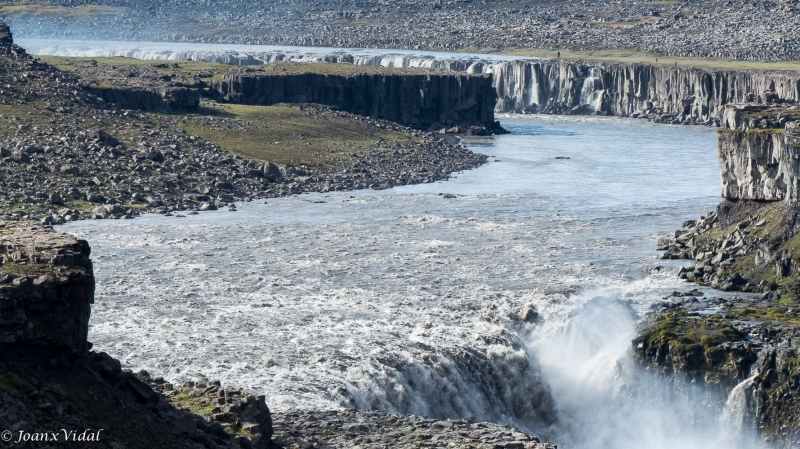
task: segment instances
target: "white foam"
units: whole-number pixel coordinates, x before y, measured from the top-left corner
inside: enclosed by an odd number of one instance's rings
[[[266,392],[270,406],[280,411],[292,407],[332,408],[354,406],[443,417],[498,421],[575,442],[577,447],[594,448],[576,430],[586,417],[578,413],[580,398],[563,393],[577,383],[593,406],[613,395],[617,361],[624,360],[636,314],[662,295],[684,285],[674,276],[649,273],[657,264],[654,235],[674,230],[682,220],[703,214],[715,205],[718,179],[712,132],[623,121],[525,118],[511,117],[503,121],[515,134],[465,141],[503,160],[463,174],[448,182],[374,191],[306,195],[240,204],[236,213],[217,211],[184,218],[145,216],[132,221],[84,221],[64,228],[91,242],[98,283],[89,339],[132,369],[144,369],[176,382],[203,376]],[[569,363],[555,363],[560,338],[579,327],[571,313],[590,301],[592,288],[631,303],[626,313],[606,323],[616,333],[583,329],[569,341],[592,340],[596,345],[574,345]],[[678,159],[694,162],[667,176],[665,168]],[[528,309],[539,310],[540,324],[521,321]],[[451,200],[440,197],[441,191],[464,195]],[[621,433],[616,441],[643,441]],[[621,310],[616,301],[603,313]],[[559,372],[569,384],[557,382]],[[555,161],[560,154],[573,159]]]

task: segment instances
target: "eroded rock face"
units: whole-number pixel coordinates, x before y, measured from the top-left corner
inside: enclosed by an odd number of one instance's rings
[[[212,88],[227,100],[236,103],[263,105],[282,103],[315,103],[336,107],[352,113],[388,120],[421,129],[460,126],[473,126],[484,127],[488,132],[501,130],[493,117],[497,96],[490,77],[458,74],[400,74],[360,74],[351,76],[305,73],[281,75],[251,75],[229,74],[224,80],[212,82]]]
[[[722,112],[722,126],[718,138],[718,154],[720,162],[722,185],[722,196],[729,200],[797,201],[800,196],[800,122],[800,112],[796,109],[767,109],[750,106],[728,106]]]
[[[56,233],[49,227],[26,221],[14,221],[9,217],[0,216],[0,316],[0,342],[68,349],[79,354],[87,350],[88,324],[95,286],[88,242],[66,234]]]
[[[497,111],[566,114],[596,114],[645,117],[662,122],[715,124],[722,107],[727,104],[752,102],[767,103],[776,101],[797,102],[800,74],[783,72],[708,71],[696,68],[661,66],[637,63],[631,64],[612,64],[544,60],[540,61],[518,61],[471,67],[468,71],[492,73],[499,98]]]

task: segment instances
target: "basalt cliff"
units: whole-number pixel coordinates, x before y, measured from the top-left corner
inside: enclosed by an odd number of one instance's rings
[[[240,66],[255,66],[285,62],[350,64],[360,66],[434,70],[491,76],[497,99],[494,112],[561,114],[595,114],[644,118],[663,123],[720,125],[723,106],[730,104],[797,103],[800,99],[800,74],[788,71],[706,69],[665,64],[625,63],[605,63],[568,60],[536,59],[502,60],[469,56],[461,58],[450,57],[381,55],[363,56],[310,49],[302,53],[243,51],[145,51],[120,49],[109,54],[147,59],[163,58],[200,60]],[[266,101],[270,98],[324,98],[327,104],[360,113],[368,111],[372,114],[392,103],[381,90],[388,80],[378,79],[365,86],[366,92],[352,92],[355,99],[346,101],[340,98],[345,86],[357,81],[335,78],[255,81],[249,77],[234,77],[215,84],[215,90],[238,101]],[[467,95],[440,94],[458,109],[485,98],[480,115],[472,112],[460,120],[488,125],[491,117],[487,104],[493,102],[482,81],[456,79],[450,83],[466,83]],[[410,123],[418,122],[393,112],[390,119]],[[438,97],[428,95],[424,108],[430,108]],[[404,94],[397,85],[390,95]],[[416,88],[415,81],[408,81],[408,88]],[[445,85],[438,85],[438,89],[453,89]],[[455,115],[443,120],[453,122]],[[431,118],[419,121],[430,124]],[[431,80],[425,86],[434,87]]]
[[[737,424],[779,447],[796,447],[800,441],[800,352],[796,348],[799,342],[800,276],[797,268],[800,252],[800,209],[798,205],[798,166],[800,159],[799,135],[800,111],[795,107],[749,105],[728,105],[722,110],[718,142],[723,201],[716,210],[696,220],[687,220],[682,229],[659,241],[659,248],[665,250],[664,259],[690,259],[693,264],[680,270],[679,275],[686,280],[723,290],[742,293],[724,297],[706,297],[699,291],[673,295],[656,304],[654,312],[634,342],[634,349],[641,362],[649,369],[663,372],[677,380],[704,385],[735,402],[741,413]]]
[[[365,74],[349,75],[304,73],[279,75],[258,75],[236,74],[226,75],[224,80],[212,82],[211,89],[217,92],[228,102],[258,105],[271,105],[279,103],[313,103],[331,106],[353,113],[391,121],[421,129],[432,130],[442,128],[463,127],[468,134],[484,135],[503,131],[499,124],[493,119],[497,96],[490,76],[458,74]]]

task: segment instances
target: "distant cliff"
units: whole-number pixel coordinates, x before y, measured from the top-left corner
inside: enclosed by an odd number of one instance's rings
[[[711,71],[687,67],[656,66],[648,64],[596,63],[545,60],[541,61],[518,61],[471,67],[467,71],[492,73],[499,98],[497,110],[505,112],[524,112],[558,114],[599,114],[650,118],[660,122],[715,124],[721,108],[728,103],[763,103],[779,101],[796,102],[800,99],[800,74],[793,72],[731,71]]]
[[[800,101],[800,75],[796,72],[729,70],[711,70],[689,67],[635,63],[608,63],[539,59],[522,59],[514,61],[501,61],[468,57],[462,59],[391,55],[357,56],[346,54],[288,54],[281,52],[258,52],[233,54],[226,51],[172,52],[171,57],[205,60],[236,65],[258,65],[283,61],[314,63],[334,63],[401,68],[420,68],[489,75],[497,92],[496,112],[542,113],[549,114],[598,114],[647,118],[655,121],[671,123],[718,124],[720,110],[725,104],[786,102],[793,103]],[[147,54],[136,53],[137,57],[149,58]]]
[[[225,100],[237,103],[260,105],[270,105],[280,103],[316,103],[335,107],[349,112],[392,121],[420,129],[429,129],[461,127],[473,134],[488,134],[502,130],[494,118],[494,113],[497,96],[490,77],[458,74],[374,74],[338,75],[311,73],[271,75],[228,74],[224,80],[212,82],[211,89],[219,93]]]
[[[722,182],[722,197],[732,200],[756,200],[773,201],[777,200],[796,201],[800,200],[800,169],[798,162],[800,153],[800,109],[775,110],[745,105],[726,107],[721,115],[722,122],[718,140],[718,154],[720,159]]]

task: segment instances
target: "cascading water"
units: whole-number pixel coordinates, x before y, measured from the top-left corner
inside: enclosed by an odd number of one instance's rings
[[[549,382],[560,419],[556,432],[560,447],[590,449],[622,447],[638,447],[652,449],[746,449],[765,448],[755,437],[754,428],[743,427],[746,410],[745,392],[751,379],[737,386],[727,401],[701,386],[672,381],[657,373],[645,373],[631,358],[629,346],[639,319],[629,302],[611,298],[628,296],[624,291],[584,292],[576,301],[578,305],[563,322],[550,321],[531,335],[530,345],[542,368],[543,375]]]
[[[551,61],[540,58],[521,58],[510,56],[422,51],[310,47],[139,42],[67,41],[21,38],[16,41],[33,54],[44,55],[92,57],[121,56],[150,60],[200,60],[237,65],[258,65],[279,61],[343,63],[372,66],[438,69],[480,74],[492,74],[498,97],[497,112],[591,114],[598,113],[627,116],[657,109],[663,120],[672,121],[682,117],[691,122],[713,124],[720,107],[727,103],[748,102],[768,91],[775,91],[781,99],[796,102],[800,100],[797,77],[777,72],[717,72],[712,74],[688,68],[655,67],[644,64],[600,64],[575,61]],[[603,104],[604,91],[609,93],[609,104]],[[580,86],[572,84],[582,79]]]
[[[180,218],[148,215],[131,221],[87,221],[68,224],[65,229],[91,241],[98,284],[89,337],[96,347],[122,360],[126,368],[148,370],[176,383],[202,376],[263,391],[272,409],[355,407],[508,423],[539,434],[567,449],[596,449],[612,447],[673,448],[720,448],[720,420],[725,398],[710,400],[690,385],[669,382],[639,370],[628,354],[636,323],[654,300],[686,285],[675,276],[676,262],[657,260],[656,238],[717,204],[718,167],[714,151],[715,133],[706,129],[660,126],[639,121],[596,118],[502,118],[511,134],[488,139],[474,138],[465,142],[475,150],[494,155],[489,164],[445,182],[372,191],[317,194],[242,203],[236,213],[218,211]],[[664,181],[664,169],[677,159],[693,161]]]
[[[755,437],[755,427],[753,421],[754,414],[753,403],[748,396],[752,393],[753,384],[758,375],[758,372],[747,379],[739,383],[730,393],[725,404],[724,411],[720,419],[721,425],[730,431],[727,436],[729,442],[750,442],[751,447],[758,447]]]
[[[592,67],[589,71],[589,75],[584,80],[581,91],[580,102],[580,106],[588,107],[593,112],[602,111],[603,89],[603,85],[599,69]]]

